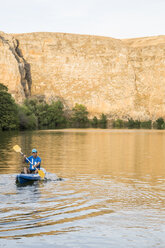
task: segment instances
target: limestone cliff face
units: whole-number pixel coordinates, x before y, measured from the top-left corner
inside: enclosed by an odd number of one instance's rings
[[[25,98],[26,97],[30,96],[31,81],[30,66],[23,57],[21,52],[19,48],[19,41],[10,35],[0,32],[0,83],[4,84],[8,87],[9,91],[13,96],[16,100],[18,102],[22,102]]]
[[[125,44],[129,45],[129,61],[134,71],[135,75],[135,86],[136,88],[134,101],[135,107],[136,112],[142,112],[144,116],[148,116],[152,119],[154,119],[161,116],[165,117],[165,36],[159,36],[157,37],[152,37],[124,40]]]
[[[70,108],[76,103],[81,103],[86,105],[91,115],[98,115],[102,113],[108,114],[109,118],[126,118],[131,117],[135,119],[154,119],[160,116],[165,116],[165,36],[124,40],[120,40],[104,37],[56,33],[39,33],[8,35],[0,32],[0,81],[8,86],[10,91],[16,99],[20,101],[29,96],[43,97],[48,101],[59,99],[63,100],[66,106]]]

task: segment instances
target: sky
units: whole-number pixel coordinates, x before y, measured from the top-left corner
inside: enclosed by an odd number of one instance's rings
[[[8,33],[18,33],[41,32],[58,32],[65,33],[86,34],[104,36],[116,38],[130,38],[151,36],[160,35],[165,35],[165,0],[0,0],[0,31]]]

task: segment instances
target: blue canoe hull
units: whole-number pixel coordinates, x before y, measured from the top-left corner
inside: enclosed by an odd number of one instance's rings
[[[16,182],[21,183],[19,184],[32,183],[36,181],[40,181],[41,180],[41,176],[40,178],[39,174],[20,174],[16,176]]]

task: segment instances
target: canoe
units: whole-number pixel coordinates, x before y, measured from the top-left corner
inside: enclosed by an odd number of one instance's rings
[[[16,176],[16,182],[21,183],[19,184],[30,183],[37,181],[40,181],[41,180],[41,176],[40,178],[39,174],[20,174]]]
[[[36,174],[20,174],[16,176],[16,183],[24,184],[29,183],[34,183],[32,182],[43,180],[43,177],[42,179],[38,173]],[[46,176],[46,170],[44,168],[40,168],[40,170],[42,170]]]

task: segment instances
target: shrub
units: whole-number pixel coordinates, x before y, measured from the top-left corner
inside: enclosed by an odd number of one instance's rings
[[[2,84],[0,84],[0,130],[8,130],[17,129],[18,127],[18,117],[17,115],[18,111],[17,106],[15,102],[10,93],[6,92],[8,91],[7,87]]]
[[[140,125],[140,128],[147,129],[151,129],[152,127],[152,121],[150,120],[146,121],[142,121]]]
[[[114,120],[113,123],[113,127],[116,128],[123,128],[124,126],[124,121],[120,119],[116,119],[118,120]]]
[[[139,129],[140,127],[141,122],[138,120],[133,120],[132,118],[128,120],[127,125],[128,128],[131,129],[136,128],[134,129]]]

